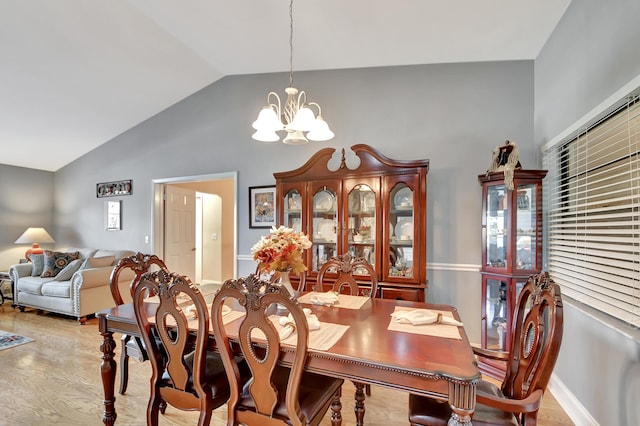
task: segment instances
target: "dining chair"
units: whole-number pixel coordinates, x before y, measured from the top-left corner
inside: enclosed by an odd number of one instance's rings
[[[129,287],[129,296],[127,301],[132,298],[136,287],[139,282],[142,275],[150,270],[154,265],[158,268],[166,268],[165,264],[160,258],[155,255],[145,254],[139,252],[134,255],[120,259],[112,271],[110,278],[110,287],[113,299],[116,305],[120,305],[125,303],[118,285],[120,273],[125,270],[132,270],[134,275]],[[140,338],[123,333],[121,337],[120,374],[120,382],[119,393],[124,395],[127,389],[129,369],[129,358],[134,358],[141,362],[148,360],[147,352]]]
[[[548,383],[557,358],[561,343],[563,331],[563,308],[559,286],[557,286],[546,272],[530,276],[520,293],[514,313],[513,330],[508,352],[494,351],[473,347],[476,355],[506,362],[506,373],[501,387],[483,379],[477,384],[475,412],[472,417],[473,425],[535,425],[544,392]],[[409,420],[411,425],[446,425],[452,411],[448,402],[410,394],[409,401]]]
[[[224,404],[229,396],[229,386],[224,368],[219,356],[215,351],[207,351],[209,339],[210,317],[204,296],[188,277],[172,273],[165,268],[156,271],[144,273],[134,291],[133,306],[135,315],[149,358],[152,369],[149,400],[146,413],[147,425],[157,426],[162,402],[182,410],[199,411],[198,426],[210,425],[213,410]],[[148,303],[148,297],[154,297],[154,303]],[[193,323],[198,323],[195,329]]]
[[[372,265],[365,259],[360,257],[355,257],[348,253],[332,257],[326,262],[322,266],[319,271],[317,281],[317,287],[318,291],[322,291],[325,281],[329,279],[328,274],[337,274],[336,278],[332,285],[332,291],[341,293],[344,287],[348,287],[349,294],[354,295],[362,295],[376,298],[378,281],[376,272]],[[361,394],[364,388],[364,393],[367,397],[371,395],[371,385],[354,382],[356,389],[356,410],[363,412],[359,417],[364,415],[364,396]],[[364,277],[364,281],[370,286],[368,290],[361,289],[354,275],[358,275]],[[362,274],[363,269],[367,274]]]
[[[355,257],[350,254],[344,254],[332,257],[322,265],[318,273],[317,284],[317,291],[321,291],[324,287],[325,281],[329,281],[334,279],[333,275],[335,274],[335,280],[332,284],[332,290],[338,292],[342,292],[344,287],[348,287],[350,295],[362,295],[376,297],[378,281],[376,272],[373,266],[365,259],[361,257]],[[360,282],[369,286],[366,290],[360,287],[354,275],[358,275]],[[331,278],[328,274],[332,275]]]
[[[318,425],[331,406],[331,425],[341,425],[341,408],[340,397],[343,380],[320,375],[304,371],[308,353],[309,326],[302,308],[283,286],[261,280],[253,273],[249,277],[226,281],[216,295],[211,308],[211,314],[215,339],[220,351],[230,386],[230,397],[227,404],[229,426],[239,424],[267,426],[276,425]],[[296,337],[296,346],[281,348],[280,335],[269,317],[276,308],[277,304],[284,306],[293,320],[285,326],[292,326]],[[245,314],[240,321],[237,339],[233,338],[233,345],[223,323],[224,305],[227,300],[243,308]],[[236,345],[245,360],[249,378],[243,378],[234,355]],[[289,352],[292,358],[291,366],[287,367],[277,364],[281,357],[281,350]]]

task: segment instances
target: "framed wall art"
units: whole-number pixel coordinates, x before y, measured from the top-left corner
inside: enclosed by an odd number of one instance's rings
[[[123,181],[118,181],[102,183],[98,183],[96,186],[96,195],[98,198],[115,196],[132,195],[132,180],[121,180]]]
[[[249,224],[250,228],[269,228],[276,225],[276,186],[255,186],[253,187],[249,187],[249,199],[250,214],[249,216],[250,222]]]
[[[107,231],[118,231],[122,229],[122,201],[105,201],[105,226]]]

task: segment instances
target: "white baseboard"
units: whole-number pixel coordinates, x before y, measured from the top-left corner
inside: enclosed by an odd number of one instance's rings
[[[579,401],[556,375],[552,374],[547,390],[552,394],[576,426],[599,426],[599,424],[590,414]]]

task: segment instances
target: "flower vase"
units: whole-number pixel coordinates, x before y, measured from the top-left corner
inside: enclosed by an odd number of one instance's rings
[[[290,271],[281,271],[280,274],[280,278],[279,283],[282,287],[286,288],[289,293],[291,297],[297,297],[297,294],[293,288],[292,284],[291,284],[289,275]],[[279,310],[286,310],[286,306],[279,304],[277,304],[278,311]]]
[[[285,287],[291,296],[294,297],[296,296],[295,291],[291,283],[289,275],[291,271],[283,271],[281,272],[280,273],[280,280],[279,282],[281,286]]]

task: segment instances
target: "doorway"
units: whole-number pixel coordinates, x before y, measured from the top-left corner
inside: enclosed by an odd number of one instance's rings
[[[237,172],[152,180],[154,197],[153,206],[152,246],[155,254],[165,260],[169,269],[186,275],[198,284],[220,283],[227,279],[237,278]]]

